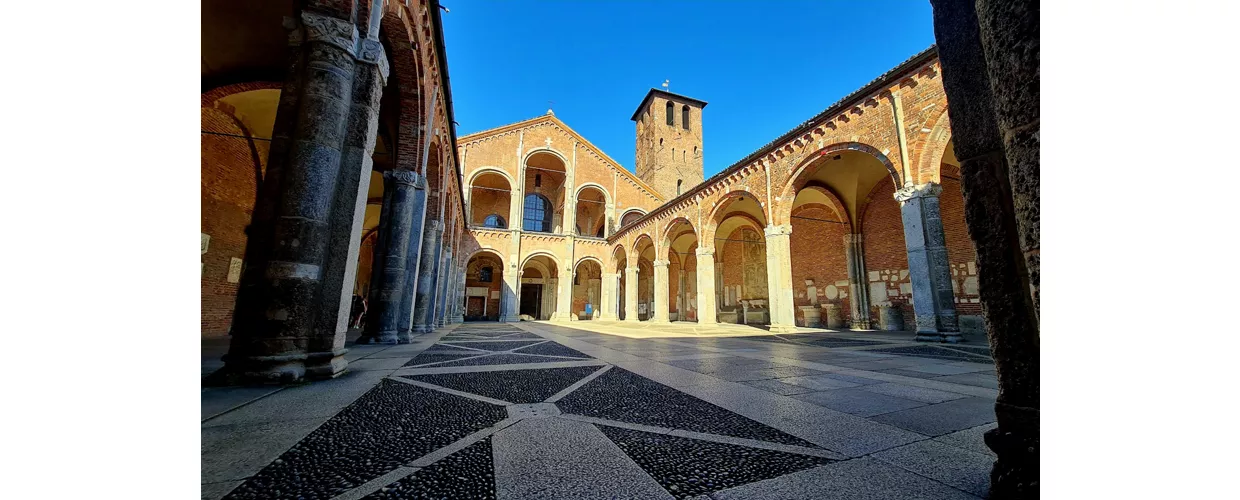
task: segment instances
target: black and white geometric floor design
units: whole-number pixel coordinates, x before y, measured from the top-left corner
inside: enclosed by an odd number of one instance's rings
[[[554,342],[500,341],[488,331],[472,331],[478,340],[441,341],[406,364],[430,372],[396,376],[384,380],[230,493],[226,499],[329,499],[347,493],[353,498],[495,498],[491,435],[524,418],[565,418],[594,424],[627,456],[675,498],[688,498],[831,463],[833,454],[809,442],[618,367],[599,362],[586,366],[539,366],[544,363],[597,361],[585,354]],[[434,367],[520,365],[498,370],[435,373]],[[463,336],[459,329],[450,336]]]

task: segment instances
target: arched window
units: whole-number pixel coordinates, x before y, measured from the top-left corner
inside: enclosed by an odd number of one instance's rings
[[[553,212],[550,201],[544,196],[537,194],[527,194],[524,200],[523,223],[523,230],[529,231],[546,232],[550,232],[552,228],[552,218]]]
[[[496,214],[491,214],[485,218],[483,226],[489,228],[496,228],[505,229],[507,225],[505,220],[500,216]]]
[[[492,281],[492,277],[493,271],[492,267],[483,267],[480,269],[478,281],[488,283]]]
[[[674,103],[668,101],[666,105],[666,124],[674,127]]]
[[[690,109],[688,105],[683,105],[682,110],[682,127],[686,130],[690,130]]]

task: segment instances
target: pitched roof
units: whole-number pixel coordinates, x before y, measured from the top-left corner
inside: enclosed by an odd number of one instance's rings
[[[673,93],[655,88],[651,88],[641,102],[632,116],[630,120],[636,121],[641,113],[646,107],[648,101],[657,95],[668,99],[688,102],[702,108],[706,107],[707,102],[678,94]]]

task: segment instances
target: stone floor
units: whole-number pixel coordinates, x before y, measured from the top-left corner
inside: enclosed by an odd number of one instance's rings
[[[419,337],[410,345],[350,347],[350,371],[338,379],[297,386],[208,388],[202,390],[202,498],[238,498],[595,498],[804,499],[973,498],[985,496],[994,455],[983,445],[982,434],[994,426],[995,372],[984,343],[930,345],[911,342],[911,333],[805,331],[777,336],[759,329],[732,324],[703,329],[693,324],[586,322],[565,323],[468,323]],[[218,365],[218,346],[204,341],[204,374]]]

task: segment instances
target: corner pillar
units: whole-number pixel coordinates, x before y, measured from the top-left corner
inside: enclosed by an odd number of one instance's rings
[[[961,342],[952,286],[949,263],[940,214],[939,203],[940,186],[934,182],[915,186],[908,186],[896,192],[894,196],[901,206],[901,213],[908,256],[909,273],[913,291],[913,305],[916,318],[918,341],[946,342]]]

